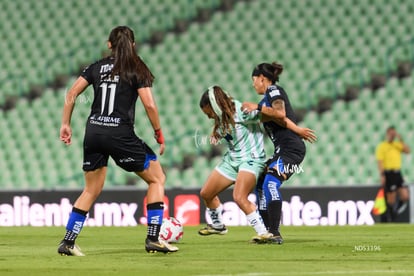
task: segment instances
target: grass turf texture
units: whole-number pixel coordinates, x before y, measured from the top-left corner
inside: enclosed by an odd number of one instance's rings
[[[254,233],[251,227],[230,227],[227,235],[198,236],[197,231],[200,227],[185,227],[183,240],[178,244],[180,252],[169,254],[158,253],[149,254],[144,250],[145,226],[125,227],[85,227],[77,242],[87,257],[65,257],[57,254],[57,245],[65,231],[63,227],[38,228],[34,227],[0,227],[0,275],[170,275],[345,275],[414,275],[413,254],[413,239],[414,225],[404,224],[384,224],[372,226],[292,227],[282,227],[285,243],[281,245],[256,245],[248,242]]]

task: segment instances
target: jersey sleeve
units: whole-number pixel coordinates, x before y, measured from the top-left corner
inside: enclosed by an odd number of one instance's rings
[[[279,99],[283,99],[282,100],[286,101],[286,100],[283,93],[279,90],[281,89],[275,85],[273,85],[269,87],[266,92],[269,102],[271,105],[275,100]]]
[[[89,84],[93,83],[93,64],[92,64],[88,66],[81,72],[80,76],[84,78]]]
[[[245,123],[256,123],[260,121],[259,115],[259,111],[257,110],[247,113],[245,113],[241,112],[242,121]]]
[[[137,90],[141,88],[143,88],[150,87],[151,89],[151,86],[145,85],[144,82],[140,81],[134,81],[132,85],[135,90]]]

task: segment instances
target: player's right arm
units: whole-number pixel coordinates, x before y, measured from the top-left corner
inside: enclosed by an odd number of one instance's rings
[[[60,140],[64,142],[65,144],[70,145],[71,143],[71,139],[72,131],[70,126],[71,120],[72,115],[76,100],[77,97],[86,89],[89,84],[85,78],[79,77],[74,83],[65,96],[65,102],[64,102],[62,118],[60,132]]]

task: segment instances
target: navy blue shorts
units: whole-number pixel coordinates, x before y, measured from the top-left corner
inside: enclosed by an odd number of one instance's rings
[[[108,162],[109,156],[113,159],[118,166],[129,172],[140,172],[147,169],[151,160],[157,160],[157,156],[149,146],[132,131],[115,133],[105,134],[86,130],[84,139],[83,148],[84,153],[83,168],[84,171],[92,171],[102,167],[107,166]]]
[[[304,171],[301,165],[300,165],[303,160],[305,155],[289,156],[283,156],[277,153],[274,153],[274,154],[271,158],[267,160],[266,164],[268,168],[270,168],[273,172],[277,172],[279,176],[283,174],[287,176],[286,180],[290,178],[293,174],[297,174],[305,172]],[[281,180],[283,181],[282,177]]]

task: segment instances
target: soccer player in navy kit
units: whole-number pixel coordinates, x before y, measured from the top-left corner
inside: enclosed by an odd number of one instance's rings
[[[89,85],[93,85],[94,93],[94,98],[91,108],[91,112],[87,120],[83,146],[84,150],[84,159],[83,166],[85,182],[85,188],[74,204],[66,226],[66,233],[58,248],[58,253],[62,255],[75,256],[85,256],[74,242],[82,229],[89,210],[103,189],[109,156],[122,168],[127,171],[136,173],[148,184],[147,197],[147,216],[148,226],[145,248],[148,252],[176,252],[178,248],[158,239],[163,216],[163,204],[165,176],[156,155],[149,146],[134,133],[135,104],[139,95],[154,132],[154,136],[160,147],[160,154],[163,154],[165,146],[157,108],[151,89],[154,77],[146,65],[136,53],[133,30],[126,26],[118,26],[111,31],[108,41],[108,47],[111,51],[111,55],[96,62],[87,67],[69,90],[66,96],[63,111],[60,138],[65,144],[70,145],[72,132],[70,122],[76,99]]]
[[[243,103],[242,108],[246,112],[251,112],[258,109],[261,114],[264,127],[267,133],[274,145],[274,151],[273,155],[267,162],[267,169],[263,181],[258,181],[259,199],[259,210],[267,227],[273,235],[270,239],[257,239],[256,243],[273,243],[282,244],[283,240],[279,230],[282,206],[282,198],[280,192],[280,187],[283,181],[287,180],[295,173],[300,173],[302,170],[299,164],[303,161],[306,152],[306,148],[302,138],[311,142],[316,141],[316,137],[311,129],[304,129],[298,131],[294,130],[296,121],[295,115],[287,95],[283,88],[276,84],[283,69],[283,65],[273,62],[272,64],[266,63],[262,63],[256,66],[252,73],[253,85],[257,93],[264,96],[260,103]]]

